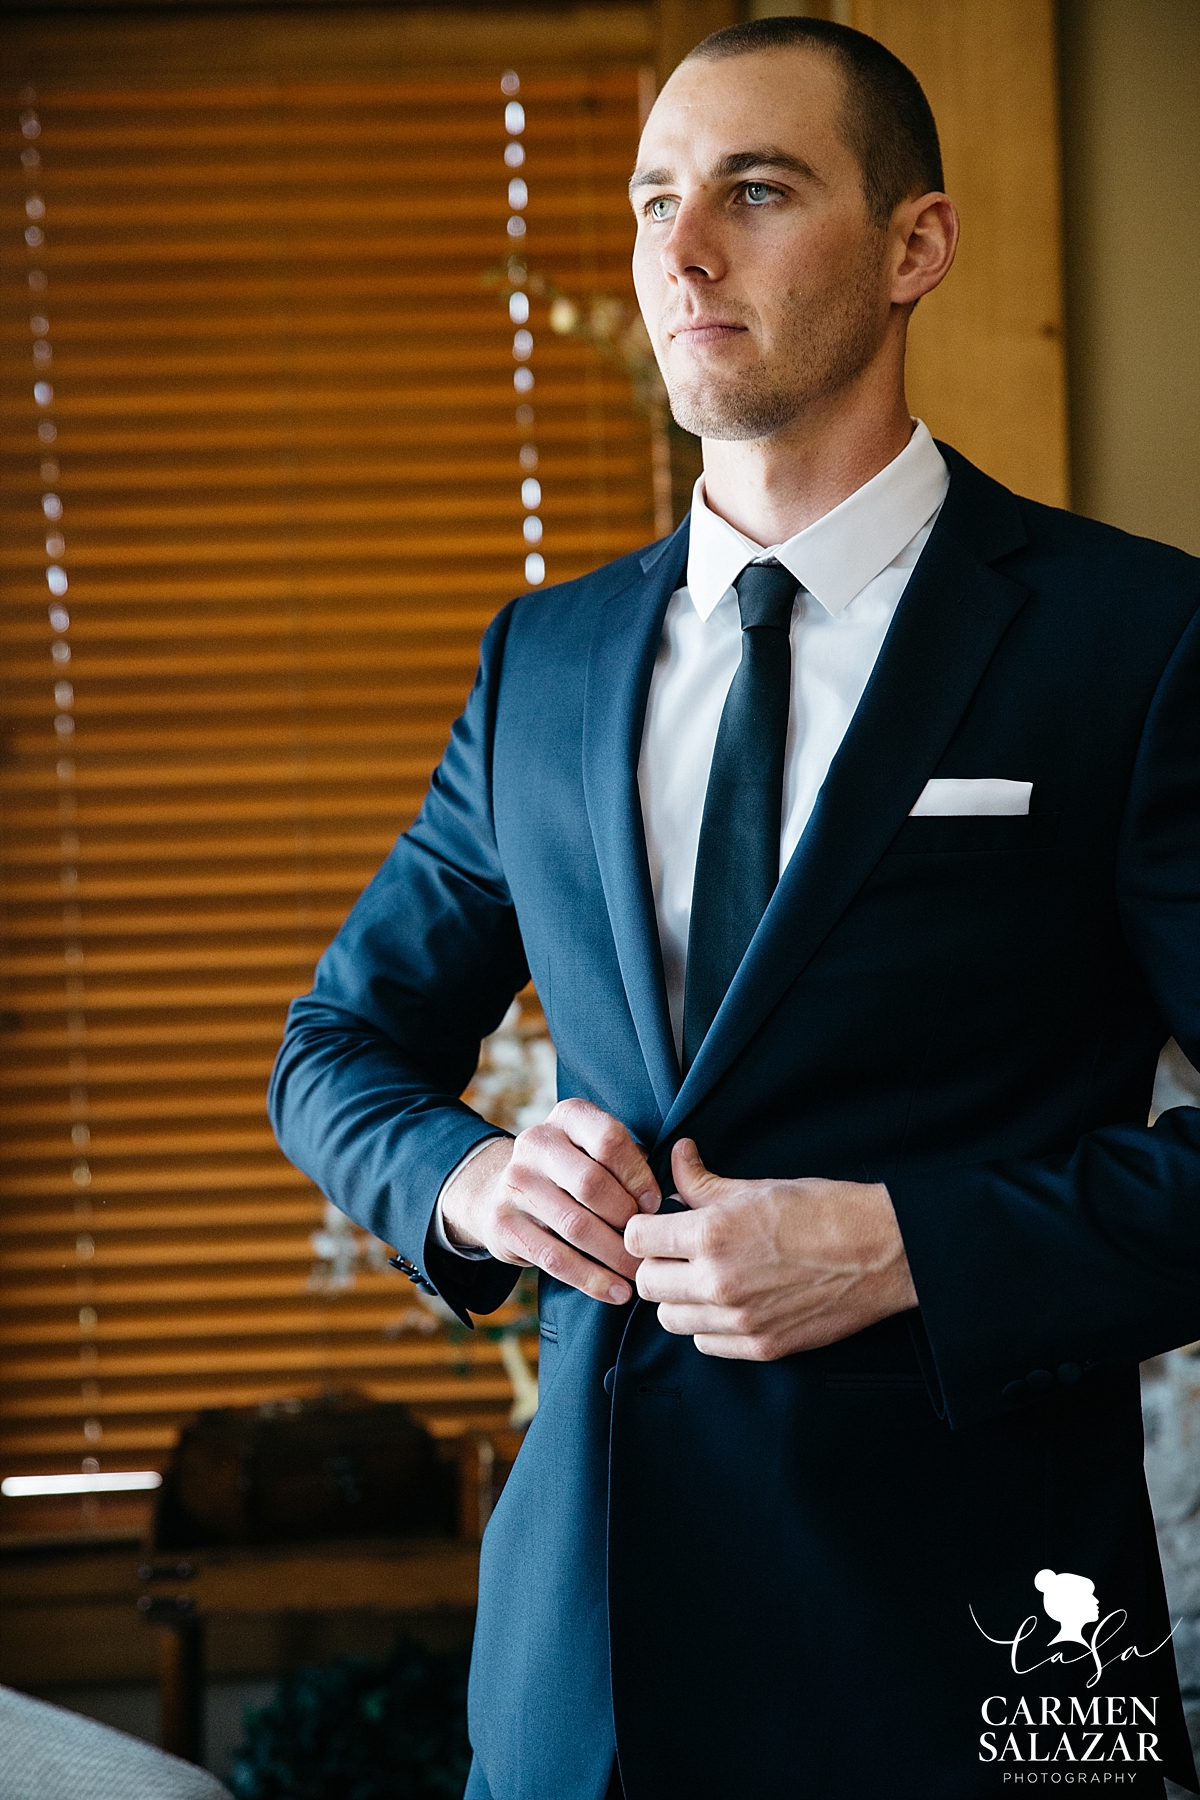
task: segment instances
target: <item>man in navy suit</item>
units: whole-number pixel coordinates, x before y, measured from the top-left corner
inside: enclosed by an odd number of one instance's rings
[[[463,1316],[498,1306],[524,1263],[541,1270],[540,1408],[485,1539],[471,1701],[472,1800],[703,1800],[886,1793],[894,1800],[966,1800],[1052,1779],[1161,1796],[1164,1777],[1194,1783],[1141,1464],[1138,1360],[1200,1335],[1200,1112],[1181,1107],[1145,1126],[1155,1063],[1169,1035],[1200,1057],[1200,572],[1184,555],[1014,497],[912,422],[904,399],[904,338],[911,309],[950,269],[957,230],[928,109],[912,75],[870,38],[812,20],[786,18],[720,32],[680,65],[650,114],[633,181],[638,292],[678,419],[703,437],[705,468],[688,525],[648,551],[506,607],[486,634],[477,682],[423,807],[321,961],[312,994],[294,1005],[272,1089],[272,1117],[287,1153]],[[509,1140],[460,1103],[479,1045],[532,974],[558,1051],[560,1100],[548,1122]]]

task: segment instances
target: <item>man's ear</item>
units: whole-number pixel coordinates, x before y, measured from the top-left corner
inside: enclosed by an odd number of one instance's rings
[[[943,193],[928,193],[900,204],[894,215],[892,227],[898,251],[890,298],[894,305],[908,307],[939,285],[953,264],[960,231],[960,220],[954,203]]]

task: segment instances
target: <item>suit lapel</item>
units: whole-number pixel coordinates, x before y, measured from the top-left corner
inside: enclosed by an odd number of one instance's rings
[[[670,1023],[637,778],[642,733],[649,688],[667,604],[685,574],[688,536],[686,523],[669,539],[642,558],[644,578],[611,596],[602,609],[590,649],[584,701],[583,750],[584,791],[609,917],[630,1010],[661,1114],[667,1114],[679,1086],[680,1074]]]
[[[665,1119],[659,1141],[667,1139],[731,1063],[828,935],[888,846],[944,752],[1004,632],[1027,597],[1026,589],[990,567],[969,540],[1013,550],[1025,537],[1014,498],[943,447],[952,470],[952,486],[937,525],[902,598],[866,690],[821,789],[816,806],[716,1018]]]

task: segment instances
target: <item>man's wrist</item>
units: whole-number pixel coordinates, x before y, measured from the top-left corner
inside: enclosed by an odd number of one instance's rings
[[[443,1182],[436,1201],[433,1219],[435,1241],[449,1253],[473,1261],[486,1259],[490,1253],[482,1242],[472,1234],[461,1215],[473,1211],[472,1202],[477,1201],[491,1186],[499,1170],[506,1165],[511,1155],[512,1138],[506,1133],[498,1133],[479,1142],[464,1156]]]
[[[895,1209],[885,1183],[876,1183],[875,1187],[890,1217],[893,1239],[890,1258],[890,1286],[894,1299],[893,1311],[899,1313],[918,1307],[919,1303]]]

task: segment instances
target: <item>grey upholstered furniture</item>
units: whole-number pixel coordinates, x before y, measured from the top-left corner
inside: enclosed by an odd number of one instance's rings
[[[0,1800],[231,1800],[227,1788],[210,1774],[123,1733],[76,1714],[0,1686]]]

